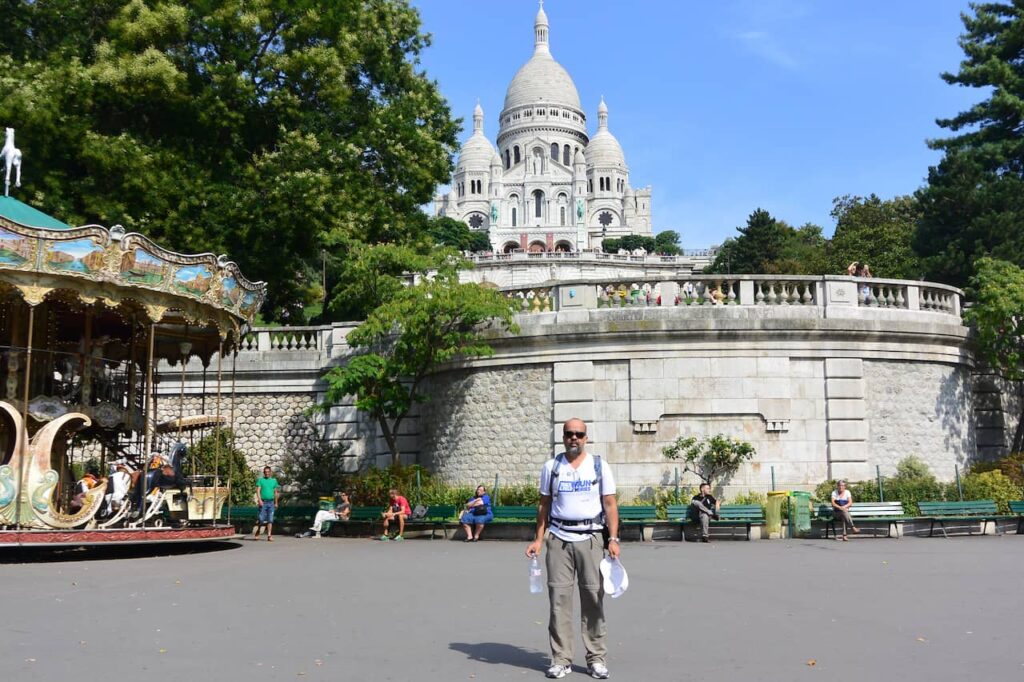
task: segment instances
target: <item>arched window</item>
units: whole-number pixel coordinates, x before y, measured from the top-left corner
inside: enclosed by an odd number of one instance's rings
[[[535,190],[533,193],[533,197],[535,205],[535,218],[542,218],[543,216],[544,193],[540,190]]]
[[[511,226],[516,228],[517,224],[517,208],[512,206],[511,211]]]
[[[605,180],[603,176],[599,177],[599,190],[604,192],[605,188]]]
[[[564,145],[563,150],[563,164],[567,166],[571,164],[570,149],[569,145]]]
[[[556,143],[551,143],[550,150],[552,160],[558,161],[559,156],[559,145]]]
[[[566,223],[566,206],[560,206],[560,225],[565,227]]]
[[[505,151],[504,159],[505,163],[505,168],[507,171],[510,167],[510,152],[507,148]]]
[[[588,179],[588,191],[589,193],[593,193],[593,184],[592,179]]]
[[[518,146],[514,146],[513,151],[513,160],[514,164],[520,163],[521,157],[520,150]]]

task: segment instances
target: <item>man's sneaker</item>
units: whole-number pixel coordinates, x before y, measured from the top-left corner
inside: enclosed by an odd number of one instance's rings
[[[383,541],[387,541],[391,540],[390,536],[386,534],[382,534],[384,535],[380,536],[379,540]]]
[[[319,539],[322,537],[320,532],[315,532],[312,534],[312,538],[315,539]]]
[[[314,536],[314,531],[310,530],[308,530],[302,533],[296,534],[295,538],[309,538]]]
[[[599,679],[605,679],[609,678],[610,674],[606,665],[600,662],[595,662],[588,665],[588,673],[592,678]]]
[[[547,678],[559,679],[565,677],[572,671],[571,666],[558,664],[553,664],[547,669],[546,674]]]
[[[401,535],[397,535],[392,539],[395,541],[403,541],[404,539],[405,538]]]

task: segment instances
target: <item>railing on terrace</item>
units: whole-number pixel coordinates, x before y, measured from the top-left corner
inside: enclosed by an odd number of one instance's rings
[[[248,352],[273,351],[322,351],[325,347],[325,336],[331,333],[331,326],[296,326],[294,327],[275,327],[255,328],[243,338],[239,351],[243,353]]]
[[[517,250],[507,253],[476,253],[468,255],[469,260],[477,264],[496,263],[504,263],[518,261],[532,262],[541,261],[576,261],[660,264],[690,264],[695,259],[706,260],[714,258],[718,250],[712,247],[711,249],[694,249],[684,250],[680,256],[661,255],[653,253],[642,254],[632,253],[609,253],[591,250],[564,252],[530,252],[523,250]]]
[[[837,276],[696,275],[669,280],[637,279],[614,279],[564,283],[553,285],[510,288],[503,290],[509,298],[517,299],[520,313],[550,312],[555,310],[560,288],[571,288],[577,301],[573,308],[681,307],[698,306],[785,306],[818,307],[837,306],[931,312],[960,317],[962,291],[943,285],[916,281],[850,278]]]

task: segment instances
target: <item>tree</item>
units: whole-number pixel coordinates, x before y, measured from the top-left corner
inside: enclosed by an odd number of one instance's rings
[[[781,221],[777,221],[786,228],[786,237],[778,258],[774,261],[766,264],[766,273],[800,275],[820,275],[827,272],[826,261],[826,249],[829,241],[824,238],[822,227],[809,223],[795,229],[790,227]]]
[[[872,193],[868,198],[846,195],[834,199],[831,214],[836,221],[835,233],[827,247],[829,272],[845,274],[850,263],[857,261],[868,263],[874,277],[900,279],[918,279],[921,274],[920,262],[911,244],[920,214],[919,204],[913,196],[900,196],[884,201]]]
[[[680,237],[677,231],[670,230],[666,230],[659,233],[654,237],[655,245],[654,251],[666,255],[682,255],[682,250],[679,245]]]
[[[662,449],[662,454],[667,458],[675,460],[680,459],[685,462],[684,471],[689,471],[699,476],[703,482],[710,484],[715,482],[724,483],[736,473],[743,462],[752,459],[757,452],[750,443],[719,434],[709,437],[698,438],[691,436],[677,438],[673,444]]]
[[[602,250],[609,253],[617,253],[620,248],[631,252],[638,249],[643,249],[650,254],[656,251],[656,242],[654,238],[648,236],[636,235],[626,235],[619,238],[610,238],[602,240]]]
[[[445,216],[432,217],[428,222],[428,233],[436,245],[452,247],[461,251],[479,252],[491,250],[490,239],[485,231],[478,231],[472,230],[464,222]]]
[[[269,281],[266,315],[278,318],[321,278],[321,248],[333,253],[353,239],[369,242],[411,240],[426,222],[420,207],[449,176],[458,128],[436,84],[419,69],[418,57],[429,44],[416,12],[403,0],[322,3],[311,0],[168,0],[158,3],[139,0],[4,2],[5,34],[0,46],[0,119],[16,127],[25,162],[23,198],[70,223],[122,224],[177,250],[226,252],[238,260],[246,276]]]
[[[985,257],[978,260],[975,265],[976,274],[972,277],[969,294],[975,303],[965,311],[965,320],[975,328],[974,342],[979,353],[992,368],[1011,381],[1016,382],[1024,405],[1024,270],[1012,263]],[[1024,452],[1024,412],[1018,415],[1017,427],[1010,452]]]
[[[926,277],[963,287],[970,279],[977,258],[987,255],[1024,266],[1024,91],[1024,2],[1014,1],[971,4],[975,14],[962,16],[965,32],[959,37],[965,56],[958,72],[941,74],[948,84],[981,89],[986,97],[965,112],[936,122],[956,135],[928,142],[931,147],[945,152],[940,164],[929,168],[927,185],[916,193],[922,212],[913,247],[922,258]]]
[[[706,271],[710,273],[760,274],[769,272],[769,264],[778,261],[781,257],[789,235],[787,231],[788,226],[772,217],[768,211],[758,208],[749,216],[745,227],[738,227],[739,236],[724,242],[714,262]]]
[[[350,395],[355,397],[355,405],[376,421],[390,450],[393,463],[399,463],[398,434],[402,423],[414,405],[427,399],[421,392],[423,380],[440,365],[464,357],[488,356],[494,352],[487,342],[485,326],[516,332],[511,302],[500,292],[472,283],[460,283],[458,270],[466,265],[453,251],[443,250],[432,256],[428,268],[422,260],[411,260],[403,270],[416,273],[416,282],[403,286],[400,282],[381,287],[378,275],[371,275],[365,290],[383,293],[381,303],[374,308],[365,321],[348,335],[348,343],[359,352],[345,366],[332,369],[324,376],[328,386],[321,409],[326,409]],[[385,247],[367,247],[356,257],[368,263],[360,271],[371,273],[377,250]]]

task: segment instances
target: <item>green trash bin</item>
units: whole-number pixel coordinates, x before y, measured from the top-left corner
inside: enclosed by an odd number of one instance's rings
[[[811,529],[811,493],[806,491],[792,491],[790,495],[791,499],[790,517],[789,521],[790,537],[809,537]]]
[[[334,507],[334,501],[333,497],[327,496],[323,496],[318,498],[318,509],[323,511],[324,510],[332,510]]]
[[[767,493],[766,518],[765,531],[768,539],[781,538],[782,522],[782,508],[788,497],[789,491],[772,491]]]

